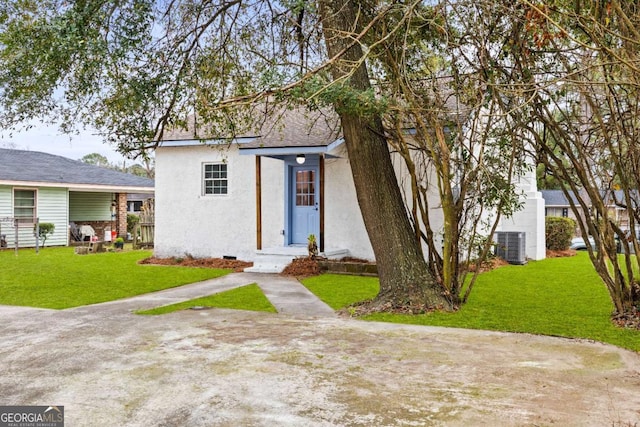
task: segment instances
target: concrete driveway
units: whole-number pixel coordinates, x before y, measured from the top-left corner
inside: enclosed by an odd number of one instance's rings
[[[476,426],[629,426],[640,425],[640,355],[603,344],[527,335],[366,322],[321,315],[271,314],[217,309],[179,312],[161,316],[138,316],[129,311],[150,304],[158,295],[62,311],[0,306],[0,405],[65,405],[66,426]],[[282,295],[292,295],[284,282]]]

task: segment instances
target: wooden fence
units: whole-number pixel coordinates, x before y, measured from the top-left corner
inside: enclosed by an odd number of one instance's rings
[[[142,205],[139,217],[140,219],[134,230],[134,247],[139,248],[137,247],[151,248],[154,244],[154,230],[155,208],[155,203],[154,199],[147,199]]]

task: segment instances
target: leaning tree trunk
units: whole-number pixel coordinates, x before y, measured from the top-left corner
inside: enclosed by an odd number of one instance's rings
[[[376,303],[390,303],[395,306],[411,305],[450,308],[449,302],[430,273],[404,206],[402,197],[391,160],[380,116],[365,117],[336,105],[340,117],[360,208],[377,263],[380,282],[380,291]],[[353,29],[356,22],[357,3],[336,0],[319,0],[320,13],[322,18],[324,35],[330,59],[342,53],[339,59],[332,67],[333,79],[339,79],[347,74],[352,73],[346,84],[351,89],[358,91],[370,90],[371,86],[366,66],[361,60],[363,53],[358,42],[348,48],[353,39]],[[354,69],[354,64],[360,64]]]

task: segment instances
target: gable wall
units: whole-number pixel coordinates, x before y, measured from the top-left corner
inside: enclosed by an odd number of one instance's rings
[[[156,222],[154,242],[156,256],[163,257],[191,255],[195,257],[212,257],[233,256],[245,260],[253,260],[255,256],[256,238],[255,156],[240,156],[236,145],[222,148],[200,147],[162,147],[156,150]],[[262,159],[262,170],[263,193],[262,201],[263,223],[263,247],[282,245],[281,231],[284,221],[283,168],[281,160]],[[203,163],[224,162],[228,165],[228,195],[203,195],[202,182]]]

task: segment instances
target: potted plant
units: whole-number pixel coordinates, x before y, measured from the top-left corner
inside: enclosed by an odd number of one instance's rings
[[[313,233],[308,236],[308,250],[309,258],[314,259],[318,256],[318,249],[316,237]]]
[[[124,239],[121,237],[117,237],[114,241],[114,248],[117,249],[123,249],[124,245]]]

